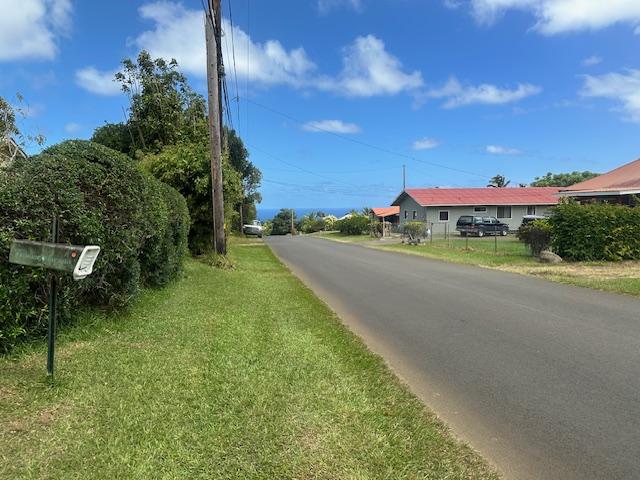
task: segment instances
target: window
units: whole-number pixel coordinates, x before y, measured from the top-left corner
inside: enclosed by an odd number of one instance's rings
[[[482,222],[484,223],[488,223],[489,225],[492,221],[491,217],[482,217]]]
[[[528,206],[527,209],[527,215],[535,215],[536,213],[536,207],[534,206]]]
[[[487,211],[487,207],[474,207],[474,212],[479,213],[485,213]]]
[[[509,206],[498,206],[497,209],[497,218],[506,218],[508,219],[512,218],[511,213],[511,207]]]
[[[439,221],[444,222],[448,222],[449,220],[449,212],[447,211],[439,211]]]
[[[417,212],[415,209],[412,213],[412,219],[415,220],[417,219]]]
[[[408,211],[406,210],[404,210],[404,219],[407,219],[408,217]]]

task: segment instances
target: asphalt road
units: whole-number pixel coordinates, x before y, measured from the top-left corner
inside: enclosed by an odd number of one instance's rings
[[[345,323],[376,352],[382,355],[399,376],[461,437],[496,465],[507,479],[640,479],[640,300],[497,271],[459,265],[307,237],[270,237],[267,242],[282,261],[340,315]]]

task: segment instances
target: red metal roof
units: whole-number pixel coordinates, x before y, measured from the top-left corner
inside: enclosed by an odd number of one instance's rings
[[[598,192],[640,190],[640,159],[639,159],[599,176],[562,189],[563,192]]]
[[[400,210],[399,206],[391,206],[389,207],[380,207],[372,208],[372,210],[375,216],[380,218],[395,215],[399,215],[400,211]]]
[[[504,205],[554,205],[558,203],[558,198],[555,194],[561,189],[557,187],[535,187],[501,188],[486,187],[488,188],[440,188],[408,189],[403,192],[410,196],[421,206],[439,206]],[[403,193],[392,204],[398,205]]]

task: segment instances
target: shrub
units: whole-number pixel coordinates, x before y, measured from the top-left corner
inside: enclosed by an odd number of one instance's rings
[[[177,274],[184,250],[188,220],[183,200],[165,186],[146,177],[128,157],[103,146],[84,141],[69,141],[47,149],[41,154],[26,160],[17,161],[0,173],[0,300],[0,351],[9,349],[16,341],[42,332],[47,322],[46,274],[43,270],[7,264],[11,239],[49,240],[52,215],[56,212],[60,218],[60,239],[61,243],[101,245],[102,250],[94,268],[94,274],[80,282],[74,282],[65,276],[60,289],[61,321],[67,321],[73,308],[83,304],[116,307],[127,304],[136,294],[144,282],[154,285],[165,284]]]
[[[348,235],[361,235],[370,232],[370,221],[369,217],[360,215],[353,215],[351,216],[334,222],[334,228],[338,230],[343,234]]]
[[[408,235],[411,235],[415,237],[422,236],[426,236],[426,225],[421,222],[408,222],[403,225],[403,232]]]
[[[520,227],[517,233],[517,238],[528,246],[533,256],[538,257],[542,251],[548,249],[551,244],[551,236],[552,230],[549,221],[540,219],[524,225]]]
[[[620,205],[598,204],[582,205],[575,203],[561,204],[554,209],[554,214],[550,220],[552,231],[552,244],[554,251],[564,258],[579,261],[590,261],[603,260],[612,261],[640,259],[640,208],[636,207],[632,208]]]

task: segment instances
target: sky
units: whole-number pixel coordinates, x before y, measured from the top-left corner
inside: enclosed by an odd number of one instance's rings
[[[247,144],[251,160],[263,171],[263,207],[368,207],[389,205],[402,189],[402,165],[406,165],[406,187],[483,187],[494,174],[504,174],[515,186],[550,172],[585,170],[603,172],[640,157],[640,0],[335,0],[222,0],[226,80],[229,89],[232,125]],[[43,133],[49,145],[71,138],[89,139],[96,126],[123,120],[128,103],[112,79],[123,58],[134,57],[144,48],[154,56],[176,59],[195,91],[206,93],[202,1],[0,0],[0,94],[24,112],[19,124],[27,134]],[[30,153],[41,148],[31,144]]]

